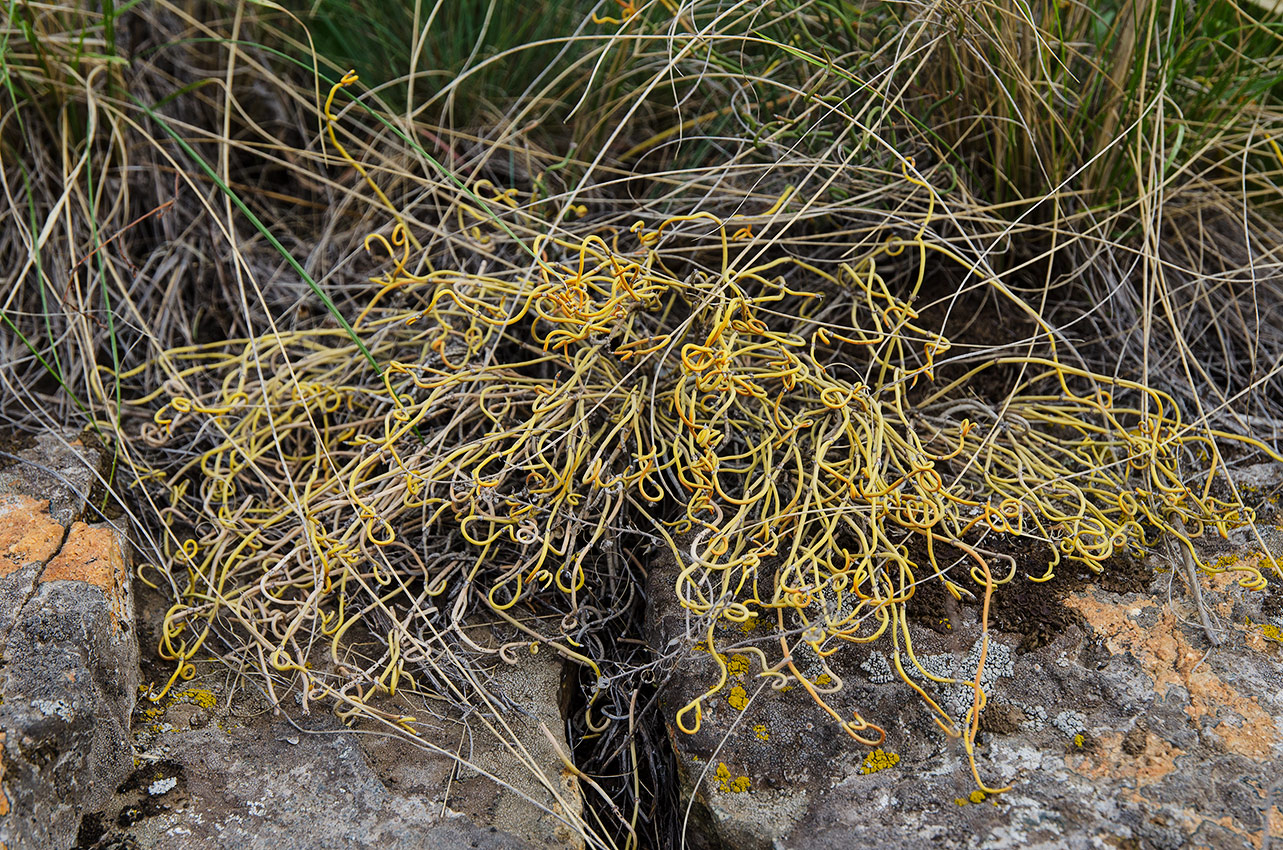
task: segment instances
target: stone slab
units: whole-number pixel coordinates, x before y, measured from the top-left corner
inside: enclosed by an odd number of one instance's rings
[[[704,701],[700,729],[694,736],[677,729],[676,713],[716,681],[717,668],[672,593],[675,572],[668,562],[651,567],[652,647],[673,654],[673,674],[664,686],[662,703],[682,778],[685,834],[690,847],[781,848],[1100,848],[1261,847],[1266,835],[1283,840],[1283,628],[1283,582],[1276,575],[1265,592],[1240,587],[1241,567],[1267,558],[1254,535],[1239,533],[1230,541],[1208,541],[1208,558],[1228,571],[1200,578],[1206,605],[1222,645],[1211,647],[1180,575],[1163,556],[1098,578],[1069,576],[1054,597],[1021,596],[1016,602],[1024,619],[1040,616],[1049,622],[1015,631],[991,628],[985,682],[989,696],[977,744],[977,768],[987,785],[1012,789],[992,796],[978,791],[962,743],[940,732],[920,697],[894,674],[884,647],[851,646],[829,660],[844,687],[824,698],[846,718],[855,710],[886,729],[886,740],[874,750],[850,739],[800,686],[778,694],[760,678],[753,657],[734,648],[755,645],[778,657],[779,647],[766,628],[718,628],[730,676],[725,688]],[[980,629],[974,607],[931,627],[919,616],[909,626],[918,659],[935,673],[974,675]],[[918,674],[914,679],[947,711],[958,717],[971,702],[971,688],[937,686]],[[835,686],[804,653],[798,667],[823,691]],[[1261,525],[1266,545],[1283,556],[1283,529]]]
[[[120,522],[84,523],[88,494],[97,480],[101,455],[68,435],[43,435],[17,453],[0,473],[0,706],[0,847],[61,850],[75,841],[82,815],[103,805],[133,768],[129,728],[138,682],[138,647],[134,624],[129,542]]]
[[[328,850],[339,847],[377,847],[393,850],[486,848],[495,850],[574,850],[583,846],[573,825],[583,817],[578,785],[564,777],[553,747],[536,727],[548,723],[560,747],[566,747],[557,702],[560,660],[526,653],[514,666],[497,661],[486,687],[495,697],[492,710],[465,717],[444,701],[419,701],[399,691],[394,703],[386,694],[377,705],[385,711],[420,717],[421,740],[364,722],[348,727],[323,706],[313,703],[305,714],[299,701],[285,694],[279,713],[250,680],[214,661],[195,659],[198,672],[193,680],[179,683],[158,701],[140,698],[133,724],[137,768],[120,783],[112,800],[84,821],[76,850],[180,850],[234,847],[250,850]],[[140,592],[140,623],[146,645],[153,645],[167,602],[157,592]],[[155,681],[162,681],[169,671],[148,656],[143,663]],[[505,743],[522,745],[524,755],[515,755]]]
[[[98,488],[106,459],[99,450],[86,444],[85,439],[73,432],[49,432],[27,438],[0,453],[0,493],[14,493],[48,501],[48,515],[59,526],[68,527],[73,521],[98,518],[86,516],[89,499]]]

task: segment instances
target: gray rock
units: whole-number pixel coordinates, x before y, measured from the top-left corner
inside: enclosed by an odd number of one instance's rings
[[[533,846],[550,850],[584,846],[575,824],[583,818],[583,796],[576,777],[563,766],[571,751],[565,737],[559,702],[563,664],[551,650],[532,655],[528,647],[512,653],[512,664],[500,661],[493,666],[488,687],[494,694],[495,703],[508,708],[472,719],[461,754],[469,763],[459,767],[453,807],[500,830],[526,836]],[[490,777],[502,777],[506,785],[497,785]]]
[[[1017,603],[1052,618],[1051,626],[1018,633],[990,629],[992,672],[985,662],[987,700],[977,747],[977,768],[987,785],[1012,789],[992,796],[977,791],[963,746],[937,729],[920,697],[890,672],[886,646],[850,645],[827,661],[844,686],[825,699],[847,719],[854,710],[886,729],[886,739],[875,751],[848,738],[800,686],[776,693],[766,684],[752,655],[735,649],[756,646],[777,658],[780,646],[768,628],[717,627],[715,633],[731,675],[721,691],[704,700],[700,728],[694,735],[679,730],[676,713],[717,681],[717,664],[700,644],[707,628],[688,622],[673,593],[673,564],[651,565],[649,595],[652,647],[674,657],[673,674],[663,689],[662,705],[677,755],[687,809],[686,836],[693,847],[777,848],[1150,848],[1259,846],[1270,809],[1272,835],[1283,838],[1283,793],[1268,800],[1283,756],[1283,629],[1277,576],[1266,593],[1243,590],[1234,572],[1202,577],[1204,597],[1223,644],[1210,647],[1180,578],[1157,556],[1142,570],[1097,580],[1066,575],[1058,587],[1027,591]],[[915,652],[928,670],[960,676],[974,674],[979,625],[975,609],[967,607],[950,630],[929,629],[924,618],[910,620]],[[915,671],[911,677],[954,717],[967,708],[954,687],[935,685]],[[1221,544],[1222,565],[1232,570],[1261,556],[1243,542]],[[804,649],[795,661],[808,678],[821,670]],[[1029,634],[1042,629],[1051,642],[1029,647]]]
[[[556,750],[538,727],[549,726],[558,747],[566,748],[557,700],[561,664],[558,658],[526,653],[513,665],[497,663],[487,687],[494,696],[494,710],[465,717],[441,700],[417,702],[400,690],[395,701],[385,695],[377,705],[386,711],[434,719],[419,725],[420,739],[363,722],[349,728],[325,708],[313,704],[306,715],[287,694],[278,713],[264,695],[236,688],[246,681],[215,662],[196,659],[199,674],[192,681],[178,684],[157,702],[141,700],[135,715],[134,737],[139,766],[104,807],[85,821],[78,848],[194,849],[235,847],[250,850],[326,850],[351,847],[528,850],[583,847],[576,828],[582,828],[582,801],[574,777],[564,777]],[[158,594],[144,591],[140,608],[143,633],[155,633],[167,604]]]
[[[4,657],[0,674],[0,755],[3,759],[0,811],[0,843],[12,848],[66,848],[75,840],[82,814],[102,806],[133,767],[129,730],[138,681],[138,646],[134,629],[127,535],[110,525],[81,523],[86,495],[97,475],[98,454],[76,443],[71,449],[55,437],[42,437],[0,474],[0,647]]]
[[[49,501],[48,512],[52,520],[65,528],[75,521],[84,519],[90,497],[97,489],[102,476],[102,466],[106,459],[98,450],[87,445],[82,437],[72,432],[41,434],[28,439],[29,445],[0,447],[0,493],[14,493]]]
[[[518,835],[487,829],[439,805],[433,796],[449,782],[449,760],[424,755],[402,740],[396,742],[402,775],[416,773],[433,785],[397,787],[390,775],[381,773],[363,746],[364,736],[347,729],[328,713],[295,724],[267,713],[242,725],[220,721],[195,729],[181,729],[164,721],[146,753],[159,759],[141,767],[126,780],[108,810],[90,819],[82,830],[80,847],[121,845],[129,838],[133,847],[193,850],[235,847],[250,850],[314,850],[318,848],[378,847],[390,850],[477,848],[524,850],[529,847]],[[189,697],[190,688],[164,715],[167,721]]]

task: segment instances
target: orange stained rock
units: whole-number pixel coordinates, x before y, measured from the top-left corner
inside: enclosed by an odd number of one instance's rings
[[[1241,840],[1241,846],[1245,848],[1260,848],[1263,844],[1264,828],[1254,825],[1250,827],[1241,823],[1229,815],[1213,818],[1208,817],[1196,807],[1185,806],[1175,812],[1177,818],[1182,821],[1186,832],[1192,836],[1204,822],[1215,823]],[[1269,812],[1262,812],[1272,840],[1283,837],[1283,823],[1278,806],[1272,806]],[[1134,791],[1125,796],[1141,806],[1149,806],[1153,803]],[[1199,844],[1200,849],[1209,845]]]
[[[1244,642],[1251,649],[1265,653],[1276,653],[1281,645],[1276,636],[1277,632],[1268,629],[1269,624],[1236,622],[1234,615],[1234,599],[1231,592],[1245,569],[1256,568],[1268,576],[1272,576],[1271,567],[1264,560],[1263,553],[1258,552],[1234,557],[1231,564],[1239,570],[1230,569],[1224,572],[1201,576],[1211,589],[1222,594],[1221,600],[1212,604],[1212,608],[1228,626],[1241,634]],[[1276,592],[1272,587],[1263,591],[1252,591],[1264,595]]]
[[[45,562],[57,552],[65,529],[48,515],[48,500],[40,500],[23,495],[6,493],[0,495],[0,577],[10,574],[28,564]]]
[[[1127,754],[1121,747],[1123,735],[1115,732],[1101,735],[1090,753],[1070,755],[1067,759],[1068,766],[1079,774],[1092,778],[1134,779],[1137,788],[1157,782],[1175,770],[1175,760],[1185,752],[1153,734],[1147,734],[1144,751],[1134,756]]]
[[[1155,691],[1161,695],[1174,685],[1184,687],[1191,696],[1186,712],[1197,728],[1204,717],[1218,719],[1214,731],[1228,750],[1261,761],[1270,759],[1279,734],[1273,717],[1261,707],[1255,696],[1246,697],[1221,679],[1204,660],[1204,652],[1194,647],[1184,635],[1174,614],[1168,609],[1159,609],[1157,623],[1151,627],[1141,627],[1137,621],[1146,609],[1160,607],[1153,601],[1122,603],[1102,600],[1090,591],[1084,594],[1069,594],[1065,603],[1080,613],[1113,654],[1130,652],[1153,681]],[[1152,745],[1152,735],[1146,753]]]
[[[121,542],[110,528],[92,527],[78,521],[72,525],[65,543],[56,556],[50,561],[40,577],[41,582],[65,580],[85,582],[101,588],[107,594],[113,616],[113,625],[117,627],[129,617],[127,591],[129,577]]]
[[[3,787],[3,780],[5,772],[4,753],[4,746],[6,739],[6,732],[0,729],[0,817],[6,816],[10,810],[10,803],[6,793]],[[4,844],[0,844],[0,850],[2,850]]]

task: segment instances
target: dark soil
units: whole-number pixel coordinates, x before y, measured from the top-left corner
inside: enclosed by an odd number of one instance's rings
[[[0,471],[6,470],[18,461],[12,456],[34,445],[35,441],[34,437],[28,433],[5,427],[0,427]]]
[[[1115,593],[1144,593],[1152,578],[1149,569],[1138,559],[1118,554],[1103,563],[1100,574],[1093,573],[1085,564],[1063,560],[1055,567],[1053,577],[1045,582],[1030,581],[1026,576],[1040,577],[1046,573],[1052,554],[1048,543],[1029,537],[989,538],[982,544],[985,551],[1008,556],[1016,561],[1016,574],[1010,581],[995,587],[990,604],[989,625],[1000,631],[1020,636],[1019,651],[1024,652],[1047,645],[1064,629],[1078,620],[1078,615],[1062,603],[1065,596],[1093,584]],[[937,631],[951,629],[948,613],[956,605],[939,580],[927,578],[916,590],[906,609],[910,618]],[[972,591],[977,599],[965,601],[964,605],[979,608],[982,603],[982,589],[975,586],[965,572],[973,563],[964,559],[953,580]],[[962,556],[962,552],[953,547],[937,544],[935,552],[938,563],[950,564]],[[912,557],[920,563],[926,562],[925,546],[907,540]],[[996,578],[1001,578],[1009,568],[1005,560],[993,559],[989,565]]]
[[[88,496],[87,503],[91,512],[97,511],[106,520],[118,520],[125,512],[115,492],[118,463],[115,455],[104,443],[92,428],[86,428],[78,437],[87,448],[97,451],[102,460],[100,469],[101,477],[95,480]]]

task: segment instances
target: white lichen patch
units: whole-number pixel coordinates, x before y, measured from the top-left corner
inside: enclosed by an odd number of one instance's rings
[[[897,677],[889,662],[883,653],[875,650],[863,663],[861,667],[868,675],[870,681],[876,684],[884,684],[894,681]]]
[[[156,780],[149,785],[147,791],[150,796],[159,796],[167,793],[175,788],[178,781],[176,777],[170,777]]]
[[[38,699],[33,702],[33,706],[45,716],[57,715],[61,719],[66,722],[70,722],[73,715],[72,707],[65,701],[61,699],[54,700]]]
[[[947,654],[917,656],[917,666],[907,659],[901,661],[906,673],[914,680],[924,685],[931,683],[940,689],[939,705],[952,717],[961,720],[972,707],[975,700],[974,682],[980,665],[981,641],[977,640],[964,657],[960,658]],[[1011,647],[990,639],[986,649],[984,667],[980,674],[979,686],[989,697],[998,679],[1014,677],[1014,659]],[[880,684],[894,681],[899,678],[887,658],[875,650],[861,666],[873,683]],[[929,677],[958,680],[953,684],[941,685]]]
[[[975,703],[975,692],[973,684],[980,666],[981,642],[976,640],[964,658],[954,661],[949,673],[950,677],[958,680],[957,684],[945,686],[940,702],[942,708],[952,716],[959,719],[963,718]],[[1010,647],[992,640],[988,642],[983,670],[980,670],[979,685],[987,697],[992,695],[994,685],[1002,678],[1011,678],[1014,674],[1014,663]],[[948,658],[952,660],[951,656],[938,656],[938,658]]]
[[[1054,727],[1071,739],[1087,733],[1086,716],[1081,712],[1070,710],[1066,710],[1059,713],[1052,718],[1051,722]]]
[[[1048,721],[1048,714],[1044,706],[1030,704],[1012,699],[1011,704],[1021,710],[1027,718],[1022,725],[1024,728],[1038,730],[1044,728]]]

